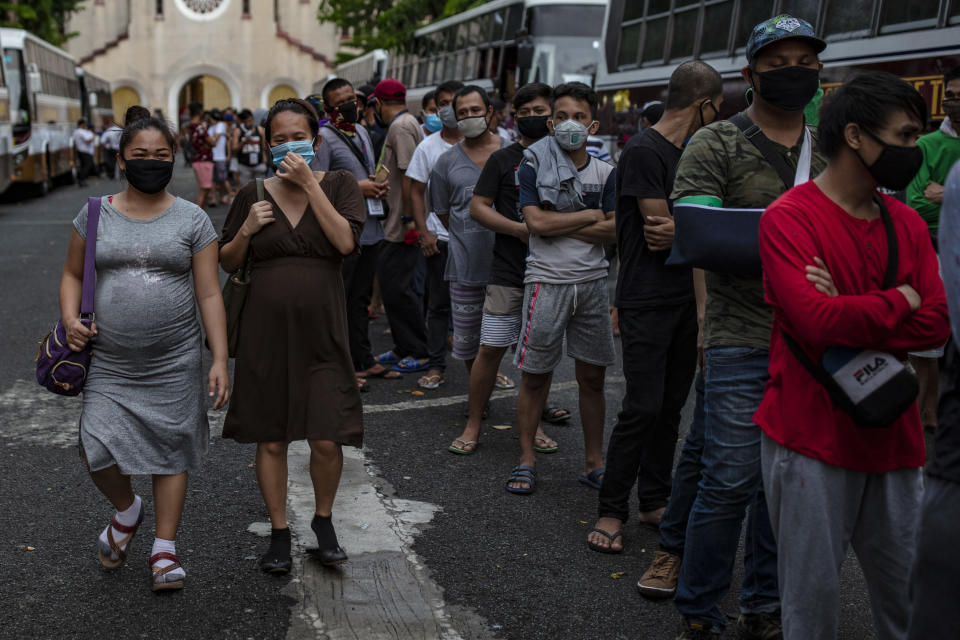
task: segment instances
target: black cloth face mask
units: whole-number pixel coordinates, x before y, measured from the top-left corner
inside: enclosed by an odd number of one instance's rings
[[[538,140],[549,135],[549,129],[546,123],[551,116],[546,115],[538,116],[527,116],[516,119],[516,126],[519,133],[528,139]]]
[[[166,188],[172,178],[174,162],[154,159],[127,159],[125,163],[124,174],[129,184],[140,192],[153,195],[160,192]]]
[[[789,111],[798,111],[804,109],[817,92],[819,88],[819,69],[804,67],[794,66],[762,72],[754,71],[751,80],[754,89],[763,100],[778,108]],[[759,80],[759,88],[755,81]]]
[[[352,101],[343,104],[338,107],[339,112],[343,117],[344,121],[350,124],[356,124],[359,118],[358,103]]]
[[[867,165],[859,153],[857,155],[880,186],[893,191],[901,191],[907,187],[919,171],[923,163],[923,152],[919,146],[908,147],[888,144],[872,133],[864,129],[863,130],[867,135],[883,146],[882,152],[872,164]]]

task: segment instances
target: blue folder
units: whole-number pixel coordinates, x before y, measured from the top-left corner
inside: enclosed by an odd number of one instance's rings
[[[711,207],[694,204],[675,204],[673,210],[675,233],[671,252],[666,261],[666,265],[691,267],[724,274],[751,276],[760,276],[762,271],[758,245],[758,228],[763,209],[735,209]]]

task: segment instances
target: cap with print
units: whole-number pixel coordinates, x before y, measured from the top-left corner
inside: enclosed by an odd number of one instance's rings
[[[826,48],[826,43],[821,39],[817,38],[814,28],[809,22],[792,16],[788,14],[781,14],[755,26],[748,41],[746,49],[746,55],[748,62],[752,61],[761,49],[781,40],[792,39],[804,40],[810,43],[818,54]]]
[[[403,101],[406,96],[406,87],[396,79],[388,78],[379,82],[376,86],[374,91],[374,95],[377,99],[387,101]]]

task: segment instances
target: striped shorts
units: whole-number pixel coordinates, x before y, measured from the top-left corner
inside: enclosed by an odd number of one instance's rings
[[[451,282],[450,287],[451,312],[453,323],[453,357],[460,360],[469,360],[475,358],[479,350],[483,307],[486,287],[480,286],[469,286]]]
[[[481,334],[481,345],[500,348],[509,347],[516,347],[519,340],[522,320],[524,288],[490,284],[487,288],[483,311]]]

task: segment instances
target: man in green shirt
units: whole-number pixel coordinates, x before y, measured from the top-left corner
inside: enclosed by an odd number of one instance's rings
[[[936,249],[940,211],[943,198],[944,184],[949,171],[960,158],[960,138],[955,127],[960,126],[960,67],[956,67],[946,74],[943,81],[944,93],[942,104],[946,117],[938,130],[921,137],[917,144],[923,150],[924,162],[920,170],[906,190],[907,204],[916,210],[927,224]],[[944,353],[942,349],[910,354],[910,360],[917,372],[920,390],[918,401],[923,426],[929,429],[935,429],[937,425],[937,408],[939,396],[939,377],[938,360]]]

